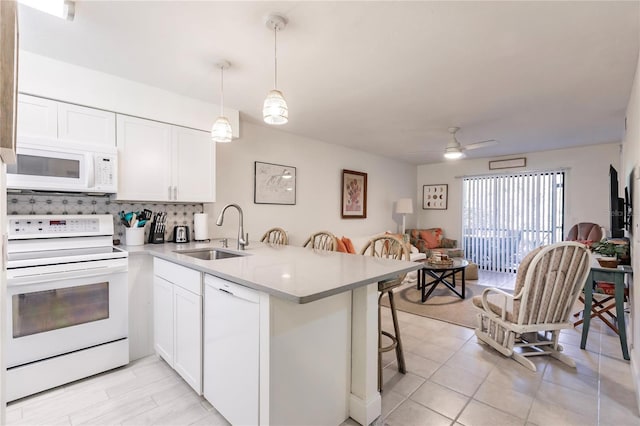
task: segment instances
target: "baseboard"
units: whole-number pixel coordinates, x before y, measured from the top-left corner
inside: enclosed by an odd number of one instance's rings
[[[635,351],[630,350],[630,362],[632,377],[632,381],[633,381],[636,399],[636,403],[639,411],[640,411],[640,368],[639,361],[634,355]]]
[[[352,419],[365,426],[369,425],[381,415],[381,396],[379,392],[376,392],[367,402],[353,394],[350,395],[349,414]]]

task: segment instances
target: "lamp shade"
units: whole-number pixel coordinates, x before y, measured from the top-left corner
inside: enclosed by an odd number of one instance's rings
[[[401,214],[412,214],[413,212],[413,204],[412,199],[408,198],[402,198],[404,199],[399,199],[396,204],[396,213]]]
[[[216,142],[224,143],[228,143],[232,141],[232,129],[229,120],[223,116],[219,116],[212,127],[212,140]]]
[[[267,124],[280,125],[288,123],[288,106],[281,91],[273,89],[269,92],[263,106],[263,116],[264,120]]]

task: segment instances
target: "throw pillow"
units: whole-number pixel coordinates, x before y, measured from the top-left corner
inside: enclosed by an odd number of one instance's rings
[[[337,245],[337,249],[336,251],[344,253],[349,253],[342,239],[338,238],[336,238]]]
[[[431,228],[433,229],[428,229],[420,231],[420,238],[425,241],[426,248],[431,249],[441,247],[442,232],[442,228]]]
[[[356,252],[352,242],[349,238],[343,236],[342,239],[342,241],[347,251],[347,253],[356,254]]]

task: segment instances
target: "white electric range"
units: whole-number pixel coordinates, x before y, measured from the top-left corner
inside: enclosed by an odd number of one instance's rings
[[[113,217],[109,215],[9,215],[8,219],[7,308],[6,334],[7,400],[10,401],[129,363],[128,320],[128,252],[112,246]]]

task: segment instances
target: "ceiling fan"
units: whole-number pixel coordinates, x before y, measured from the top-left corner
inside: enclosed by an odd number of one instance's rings
[[[457,127],[451,127],[447,129],[451,135],[444,152],[444,157],[448,159],[459,159],[464,155],[464,151],[487,147],[492,146],[498,144],[498,141],[493,139],[478,142],[470,144],[463,146],[459,143],[455,136],[456,132],[461,128]]]

